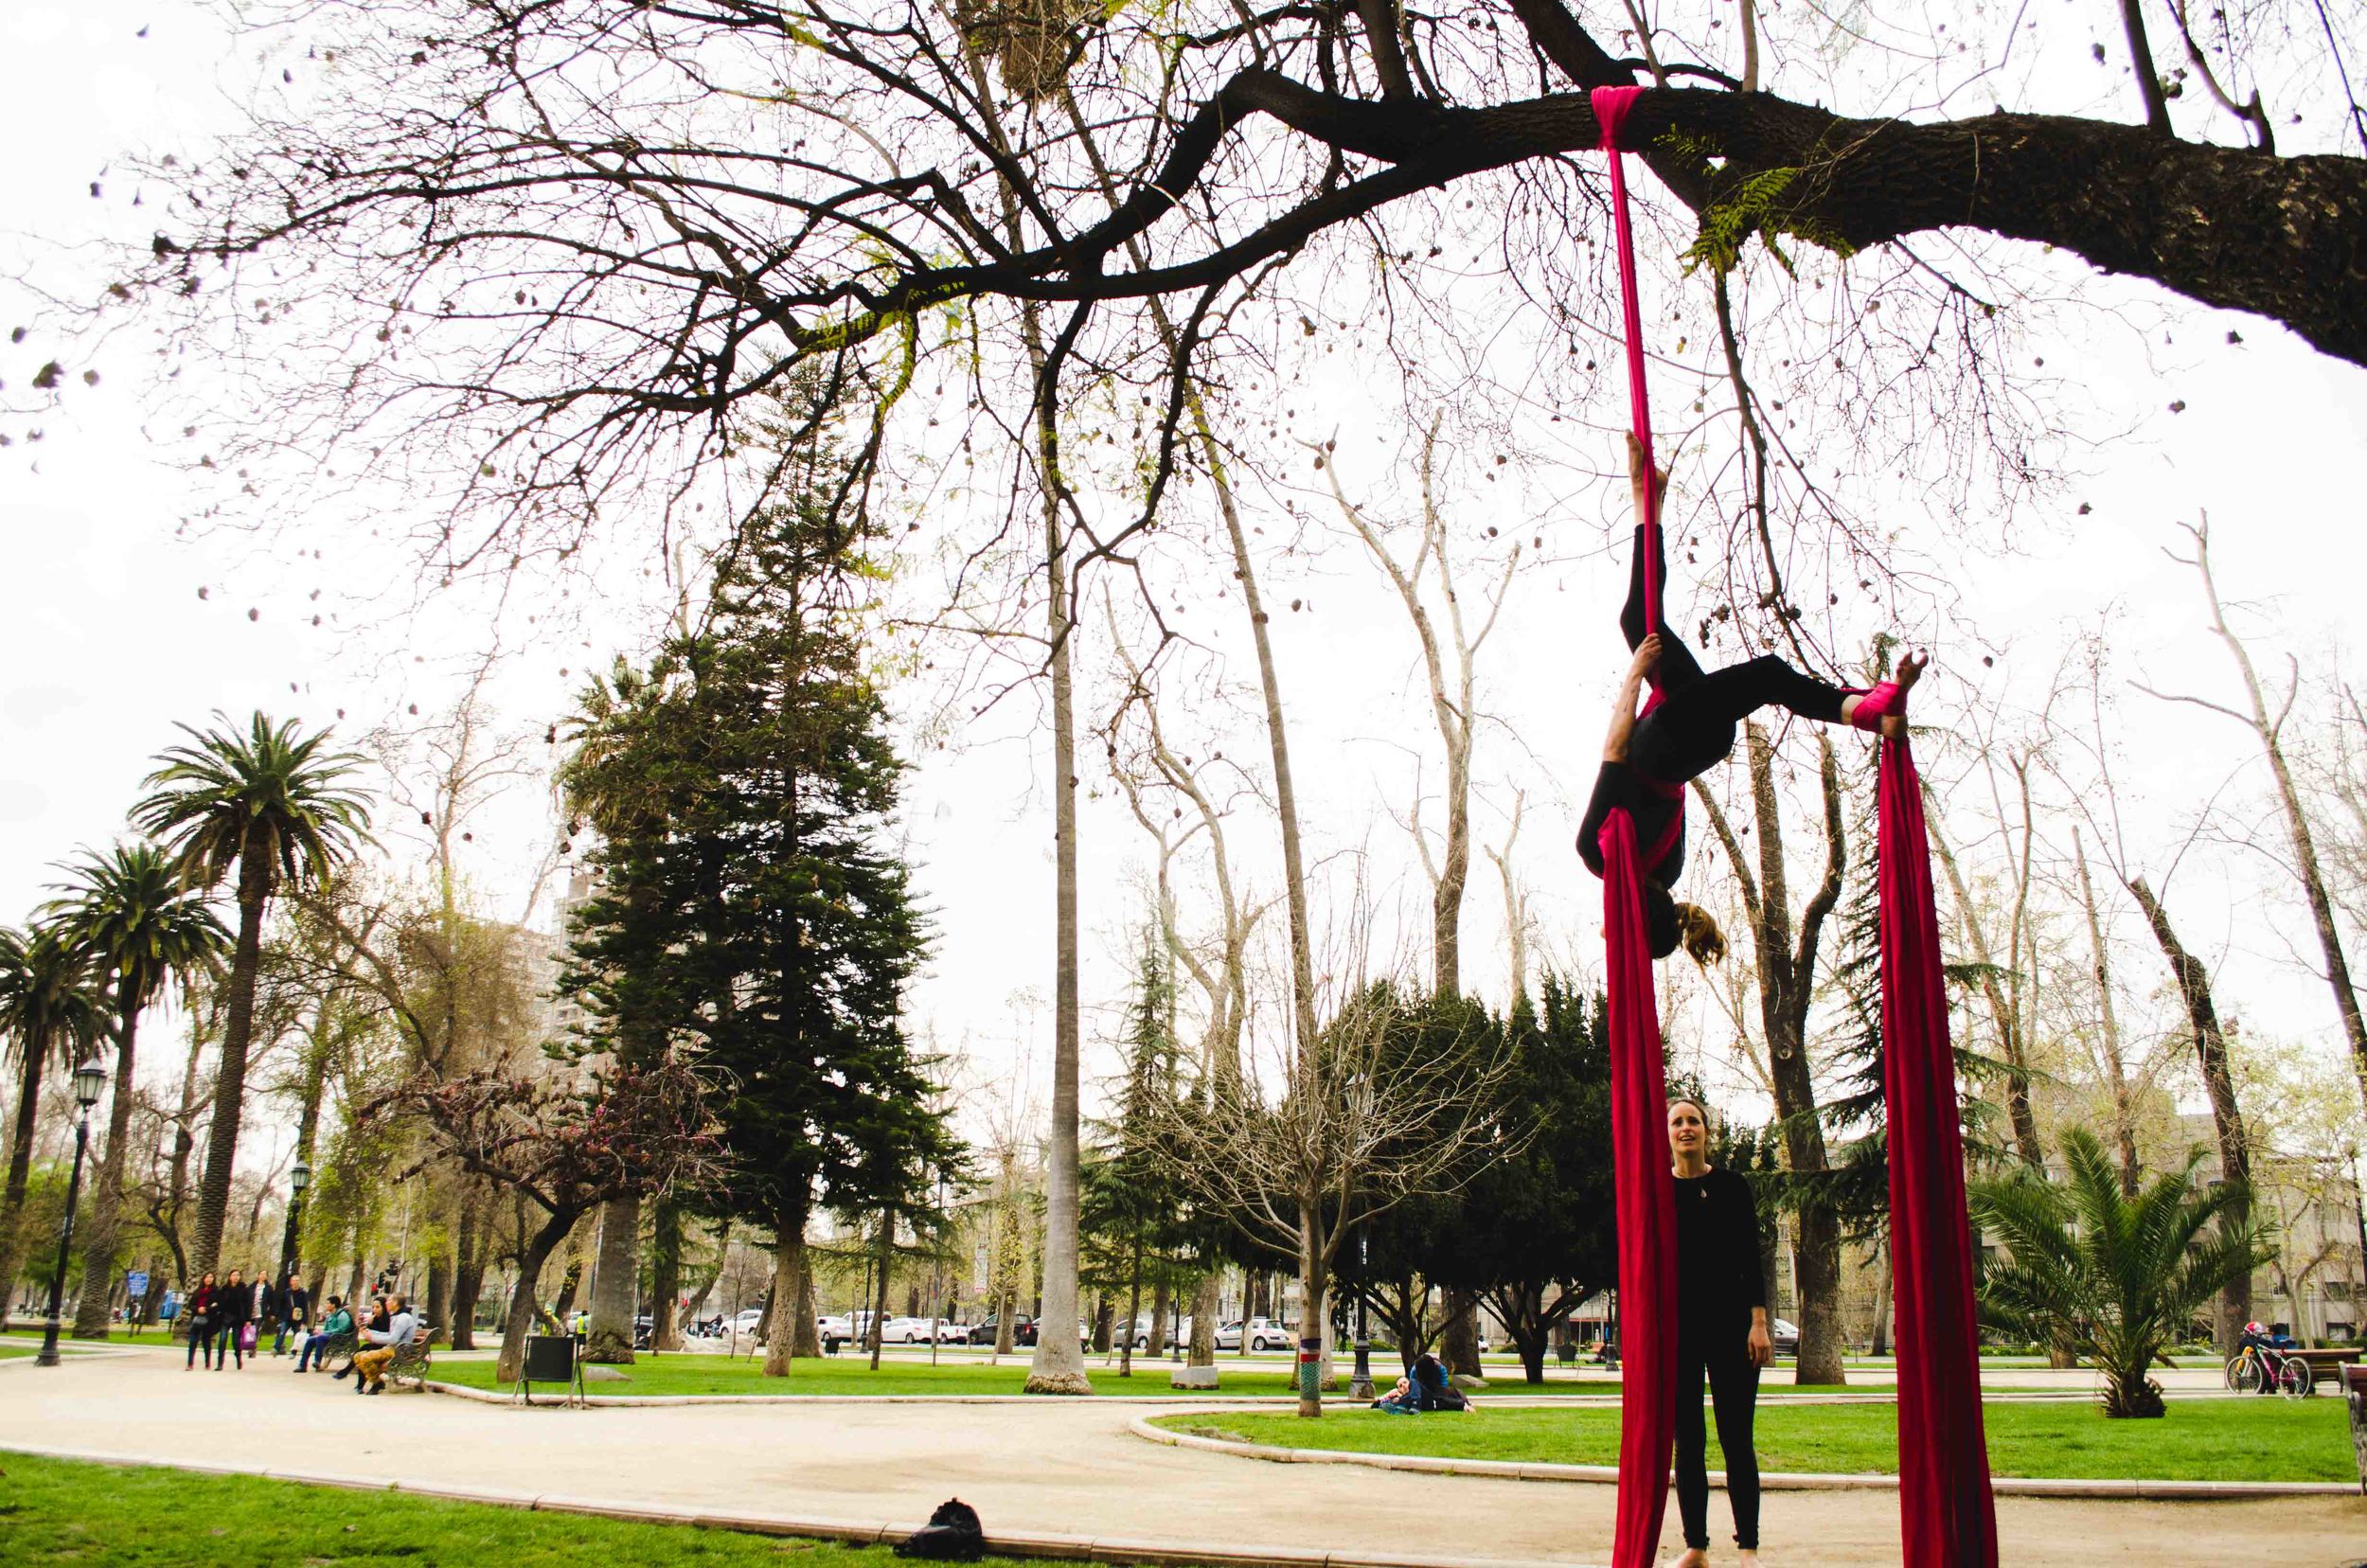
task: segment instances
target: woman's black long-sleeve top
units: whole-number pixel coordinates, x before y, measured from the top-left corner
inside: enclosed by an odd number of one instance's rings
[[[1678,1312],[1682,1322],[1695,1326],[1726,1327],[1747,1319],[1752,1310],[1767,1306],[1756,1203],[1749,1183],[1732,1171],[1713,1168],[1700,1177],[1675,1179],[1679,1263]]]
[[[1681,811],[1682,798],[1655,791],[1628,763],[1603,761],[1577,837],[1577,850],[1588,869],[1600,878],[1604,863],[1599,839],[1604,821],[1611,809],[1626,809],[1635,825],[1638,855],[1646,855],[1668,827],[1671,814]],[[1680,819],[1672,844],[1658,863],[1641,867],[1646,875],[1664,886],[1672,886],[1682,866],[1685,849],[1683,825]]]

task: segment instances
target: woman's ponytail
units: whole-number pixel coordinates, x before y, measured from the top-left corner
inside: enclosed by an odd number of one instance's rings
[[[1723,960],[1727,951],[1727,942],[1721,931],[1712,917],[1701,908],[1689,902],[1676,901],[1674,907],[1682,944],[1697,963],[1704,966]]]

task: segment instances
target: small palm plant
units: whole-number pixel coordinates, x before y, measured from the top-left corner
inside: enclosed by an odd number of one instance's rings
[[[2002,1254],[1983,1268],[1979,1304],[1983,1323],[2043,1344],[2067,1345],[2092,1359],[2107,1381],[2102,1404],[2109,1417],[2161,1417],[2165,1413],[2160,1386],[2147,1374],[2165,1346],[2182,1340],[2224,1286],[2247,1275],[2268,1256],[2258,1230],[2238,1221],[2240,1198],[2231,1184],[2197,1190],[2191,1179],[2201,1153],[2191,1154],[2181,1168],[2157,1176],[2130,1198],[2099,1140],[2087,1129],[2073,1129],[2061,1141],[2069,1174],[2059,1185],[2029,1172],[1974,1185],[1969,1195],[1973,1218],[2002,1244]]]
[[[0,1059],[18,1070],[18,1090],[14,1128],[5,1184],[0,1189],[0,1327],[5,1327],[19,1269],[23,1263],[23,1215],[44,1068],[68,1070],[104,1030],[104,999],[87,953],[55,922],[35,925],[24,934],[0,927]]]

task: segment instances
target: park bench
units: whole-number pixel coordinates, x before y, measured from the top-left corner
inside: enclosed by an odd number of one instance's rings
[[[399,1385],[407,1382],[423,1390],[425,1381],[432,1368],[432,1351],[430,1330],[423,1325],[414,1334],[408,1343],[398,1347],[386,1372],[386,1380]]]
[[[2330,1380],[2340,1385],[2344,1367],[2360,1364],[2362,1356],[2361,1348],[2308,1348],[2287,1350],[2285,1354],[2306,1364],[2314,1383]]]
[[[331,1362],[335,1363],[334,1369],[341,1375],[349,1370],[352,1359],[358,1347],[356,1336],[350,1330],[329,1336],[324,1343],[318,1354],[313,1359],[312,1367],[314,1371],[329,1370]]]

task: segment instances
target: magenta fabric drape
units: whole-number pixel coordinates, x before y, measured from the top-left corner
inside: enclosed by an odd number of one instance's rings
[[[1674,1187],[1665,1131],[1666,1099],[1661,1038],[1641,897],[1641,872],[1633,821],[1626,811],[1613,810],[1602,828],[1608,999],[1621,1343],[1623,1364],[1621,1445],[1612,1561],[1615,1568],[1650,1568],[1656,1558],[1670,1480],[1675,1418],[1677,1256]]]
[[[1884,739],[1878,762],[1878,890],[1893,1260],[1894,1264],[1903,1561],[1911,1568],[1997,1568],[1996,1517],[1985,1452],[1974,1310],[1972,1243],[1966,1201],[1963,1146],[1927,833],[1918,779],[1908,742]]]

